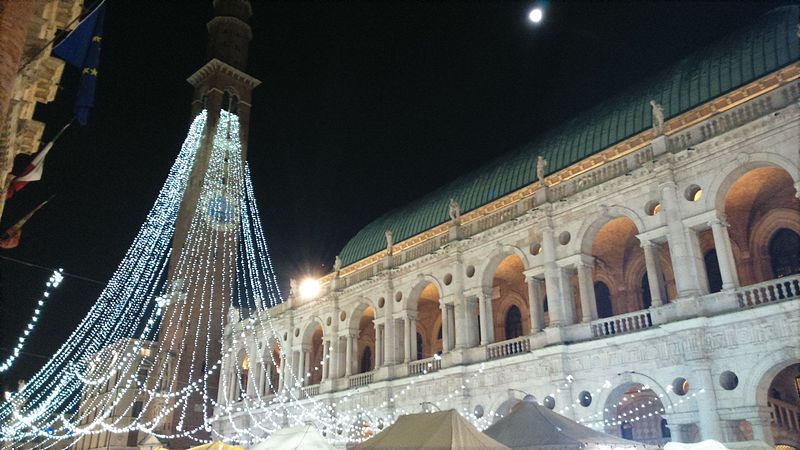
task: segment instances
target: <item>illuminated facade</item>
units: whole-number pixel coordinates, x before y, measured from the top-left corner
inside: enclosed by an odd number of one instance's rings
[[[331,415],[351,414],[373,432],[403,412],[419,412],[424,402],[457,409],[483,427],[510,409],[526,391],[562,414],[613,434],[645,442],[748,441],[800,446],[800,198],[800,71],[796,7],[774,11],[751,27],[691,56],[660,77],[637,87],[486,170],[467,175],[409,207],[383,217],[355,236],[342,252],[335,271],[321,279],[322,291],[316,298],[303,299],[293,291],[286,303],[266,310],[245,311],[225,327],[224,346],[237,348],[225,357],[213,427],[218,437],[235,438],[265,422],[292,422],[269,402],[276,398],[299,398],[308,405],[324,404]],[[277,338],[255,333],[259,319],[269,320]]]

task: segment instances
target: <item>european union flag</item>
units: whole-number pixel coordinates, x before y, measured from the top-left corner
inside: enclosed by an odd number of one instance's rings
[[[74,110],[78,122],[82,125],[87,124],[89,112],[93,106],[101,45],[105,10],[105,4],[103,3],[84,19],[75,30],[71,33],[53,49],[53,53],[72,65],[81,69],[81,80]]]

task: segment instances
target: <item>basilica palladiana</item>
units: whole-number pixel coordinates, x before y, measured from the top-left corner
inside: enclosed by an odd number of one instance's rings
[[[384,419],[404,413],[453,408],[486,427],[529,394],[553,410],[596,429],[640,442],[757,441],[800,448],[800,45],[797,6],[774,10],[741,30],[691,54],[650,79],[644,79],[602,105],[585,105],[585,112],[518,149],[363,227],[340,251],[332,272],[321,278],[318,294],[301,295],[295,283],[286,303],[229,315],[223,339],[237,350],[225,357],[212,428],[229,437],[272,414],[269,400],[282,397],[325,406],[330,414],[358,414],[365,427],[380,428]],[[258,319],[268,319],[275,332],[267,336],[255,332]]]

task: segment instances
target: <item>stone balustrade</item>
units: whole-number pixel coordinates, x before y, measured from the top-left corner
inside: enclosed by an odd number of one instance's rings
[[[736,295],[739,308],[749,308],[790,299],[800,296],[800,275],[794,275],[760,283],[737,289]]]
[[[440,370],[441,368],[441,358],[437,356],[432,357],[409,362],[408,365],[408,371],[409,375],[424,374]]]
[[[768,405],[771,409],[770,413],[770,417],[773,423],[782,431],[791,435],[800,435],[800,407],[784,401],[775,399],[770,397],[768,400]]]
[[[316,385],[312,385],[301,388],[301,398],[308,398],[314,396],[316,396],[320,394],[320,386],[321,385],[317,384]]]
[[[373,382],[374,377],[372,372],[366,372],[368,373],[363,373],[351,376],[348,381],[348,388],[354,388],[358,387],[365,386]]]
[[[634,312],[597,320],[590,323],[593,338],[594,337],[612,336],[619,334],[642,330],[653,326],[651,314],[649,310],[641,310]]]
[[[501,358],[518,354],[530,352],[531,348],[530,340],[530,336],[523,336],[495,343],[487,345],[486,350],[486,355],[488,360]]]

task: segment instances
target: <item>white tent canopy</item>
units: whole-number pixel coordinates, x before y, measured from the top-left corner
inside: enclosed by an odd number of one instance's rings
[[[399,417],[395,423],[370,439],[356,446],[354,450],[403,449],[439,449],[508,450],[506,446],[483,434],[455,410],[450,409],[445,411],[404,415]]]
[[[302,425],[279,430],[271,434],[269,438],[252,447],[252,450],[293,450],[297,449],[308,450],[333,450],[334,448],[317,430],[316,428],[310,425]]]

